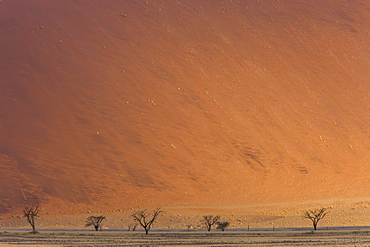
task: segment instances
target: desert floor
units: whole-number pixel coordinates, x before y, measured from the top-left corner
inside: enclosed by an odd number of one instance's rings
[[[285,205],[259,205],[240,207],[174,207],[166,206],[162,207],[163,212],[157,219],[147,236],[138,225],[136,232],[128,231],[128,226],[134,223],[131,214],[137,210],[109,212],[95,211],[80,215],[51,215],[44,211],[36,223],[37,234],[30,234],[31,229],[25,218],[20,215],[14,215],[0,220],[0,246],[138,246],[274,246],[370,246],[370,201],[367,198],[342,202],[326,202],[325,206],[329,209],[326,217],[319,222],[318,230],[313,233],[311,221],[302,217],[306,209],[319,208],[324,202],[289,206]],[[230,227],[223,232],[212,228],[211,232],[206,231],[202,222],[202,215],[221,215],[221,221],[230,221]],[[91,215],[104,215],[107,219],[103,222],[102,231],[96,232],[91,228],[84,227],[86,218]],[[148,208],[149,214],[154,209]]]
[[[12,230],[0,232],[0,246],[107,246],[247,246],[348,246],[370,246],[370,233],[369,229],[358,228],[357,230],[352,228],[337,230],[326,230],[322,229],[314,232],[303,229],[288,230],[278,229],[274,231],[268,230],[249,231],[243,230],[226,230],[225,232],[215,231],[207,232],[203,230],[180,231],[176,230],[152,230],[147,236],[141,231],[134,232],[122,231],[105,231],[97,232],[82,230],[74,230],[42,231],[37,234],[32,234],[26,231],[17,230],[12,232]]]

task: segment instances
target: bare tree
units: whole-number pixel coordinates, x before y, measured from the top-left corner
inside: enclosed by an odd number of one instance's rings
[[[27,221],[31,226],[33,230],[34,233],[36,233],[35,226],[35,220],[39,217],[38,215],[40,211],[39,205],[35,205],[29,206],[30,205],[26,206],[25,207],[23,211],[24,215],[27,219]]]
[[[132,223],[128,225],[128,230],[129,232],[132,228],[132,231],[135,231],[138,224],[136,223]]]
[[[230,226],[230,222],[226,222],[228,221],[224,222],[216,222],[217,226],[218,224],[217,229],[222,229],[220,230],[224,231],[224,229]]]
[[[327,209],[325,208],[320,208],[322,209],[306,211],[304,215],[304,218],[307,218],[311,220],[313,224],[314,230],[318,229],[317,228],[317,225],[320,220],[325,217],[327,213]]]
[[[98,231],[100,227],[101,230],[101,225],[103,220],[106,219],[104,216],[89,216],[86,220],[85,228],[86,227],[93,226],[97,232]]]
[[[153,214],[150,214],[145,211],[147,210],[143,210],[133,213],[135,214],[132,214],[133,219],[141,225],[144,229],[147,235],[148,233],[157,217],[158,217],[161,212],[162,214],[161,208],[156,208],[158,209],[154,210]]]
[[[216,222],[220,219],[220,216],[206,215],[208,216],[202,216],[202,221],[206,226],[207,230],[210,231],[213,225],[217,223]]]

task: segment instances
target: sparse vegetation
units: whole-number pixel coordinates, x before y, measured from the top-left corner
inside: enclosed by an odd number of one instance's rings
[[[187,228],[189,232],[192,226],[192,224],[188,224],[187,227]]]
[[[38,232],[35,229],[35,221],[39,216],[40,210],[39,205],[33,205],[29,206],[30,205],[26,206],[25,207],[23,211],[25,218],[26,216],[27,221],[31,226],[33,230],[31,231],[34,233]]]
[[[205,225],[208,231],[210,231],[213,225],[217,223],[216,222],[220,219],[220,216],[207,215],[202,217],[202,221]]]
[[[224,222],[216,222],[217,226],[218,225],[216,229],[221,229],[223,231],[230,226],[230,222],[226,221]]]
[[[135,214],[132,214],[133,219],[144,228],[146,234],[148,234],[148,233],[156,219],[159,215],[161,213],[163,213],[163,211],[161,211],[161,208],[156,208],[158,209],[154,210],[153,214],[150,214],[145,211],[147,210],[143,210],[133,213]]]
[[[105,216],[89,216],[86,220],[85,228],[86,227],[93,226],[97,232],[100,228],[101,230],[102,221],[107,218],[103,217]]]
[[[314,230],[318,229],[317,228],[317,225],[319,221],[327,215],[327,210],[326,208],[322,208],[318,210],[314,210],[306,211],[304,215],[304,218],[307,218],[311,220],[313,224]]]
[[[135,231],[138,224],[136,223],[131,223],[133,224],[129,224],[128,226],[128,230],[129,232],[132,228],[132,231]]]

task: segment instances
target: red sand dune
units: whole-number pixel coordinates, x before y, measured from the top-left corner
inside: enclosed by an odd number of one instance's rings
[[[217,206],[275,203],[295,203],[325,200],[339,200],[358,197],[370,198],[369,124],[370,120],[370,5],[368,0],[177,0],[149,1],[92,0],[70,1],[42,0],[2,0],[0,7],[0,214],[19,213],[24,204],[39,203],[48,211],[76,214],[90,210],[111,210],[163,205],[194,205]]]

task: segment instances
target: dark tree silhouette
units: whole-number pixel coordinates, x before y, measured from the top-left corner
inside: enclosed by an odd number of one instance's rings
[[[226,222],[228,221],[224,222],[216,222],[217,226],[218,224],[217,229],[222,229],[220,230],[224,231],[224,229],[230,226],[230,222]]]
[[[101,230],[101,225],[103,220],[106,219],[104,216],[89,216],[86,220],[85,228],[86,227],[93,226],[97,232],[98,231],[100,227]]]
[[[27,221],[31,226],[33,230],[34,233],[36,233],[35,226],[35,220],[39,217],[38,215],[40,211],[39,205],[33,205],[31,206],[25,206],[24,210],[23,211],[25,218],[26,216]]]
[[[208,231],[210,231],[213,225],[217,223],[216,222],[220,219],[220,216],[206,215],[208,216],[202,216],[202,221],[205,225]]]
[[[128,230],[129,232],[132,228],[132,231],[135,231],[138,224],[136,223],[131,223],[133,224],[129,224],[128,226]]]
[[[304,215],[304,218],[307,218],[311,220],[313,224],[314,230],[318,229],[317,228],[317,225],[320,220],[325,217],[327,213],[327,209],[326,208],[322,208],[318,210],[314,210],[306,211]]]
[[[145,211],[147,210],[143,210],[133,213],[135,214],[132,214],[133,219],[141,225],[144,229],[147,235],[148,233],[157,217],[158,217],[161,212],[162,214],[161,208],[156,208],[158,209],[154,210],[153,214],[150,214]]]

